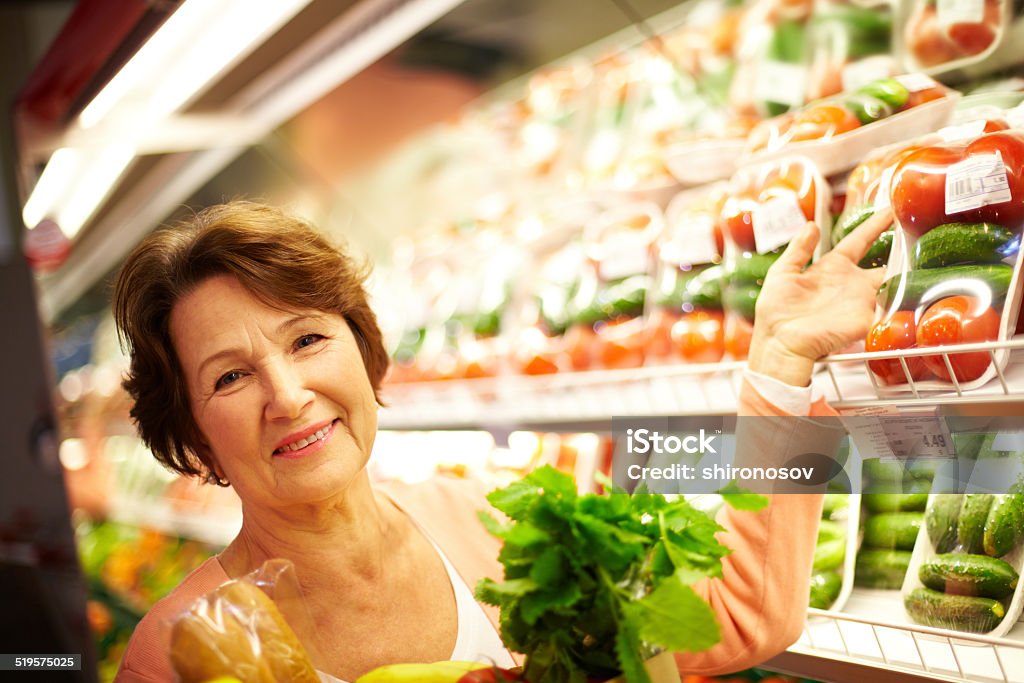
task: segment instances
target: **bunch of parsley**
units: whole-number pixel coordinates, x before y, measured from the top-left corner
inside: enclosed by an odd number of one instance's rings
[[[608,678],[623,674],[629,683],[651,683],[642,662],[662,648],[674,651],[703,651],[720,641],[720,628],[709,605],[690,586],[702,578],[722,576],[721,558],[730,552],[713,535],[722,529],[712,518],[680,497],[674,500],[652,494],[630,495],[618,490],[609,495],[578,495],[572,477],[546,466],[503,489],[492,492],[487,500],[509,518],[505,524],[482,512],[481,517],[490,532],[504,542],[499,558],[504,567],[505,581],[481,580],[475,592],[480,601],[500,607],[502,640],[508,647],[527,656],[524,677],[532,683],[585,683],[588,677]],[[766,498],[733,490],[723,496],[735,508],[756,510],[767,504]]]

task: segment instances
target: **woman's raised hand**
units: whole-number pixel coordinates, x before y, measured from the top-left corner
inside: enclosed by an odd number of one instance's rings
[[[885,268],[863,269],[858,263],[878,236],[892,224],[891,209],[879,211],[855,229],[828,253],[807,268],[819,239],[819,227],[809,222],[800,234],[794,238],[769,271],[757,303],[755,325],[749,358],[750,369],[798,386],[804,386],[809,382],[814,361],[842,349],[865,336],[873,317],[877,290],[885,278]]]

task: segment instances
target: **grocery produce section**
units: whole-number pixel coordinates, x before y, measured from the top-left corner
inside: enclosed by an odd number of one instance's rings
[[[374,299],[393,359],[371,472],[378,479],[421,480],[438,472],[480,476],[499,487],[547,464],[573,475],[580,493],[594,493],[611,466],[611,416],[734,415],[761,287],[773,263],[808,220],[820,226],[817,259],[877,212],[892,210],[896,222],[871,247],[860,266],[888,269],[864,344],[820,360],[813,391],[848,415],[916,415],[942,407],[974,414],[1021,414],[1024,401],[1024,287],[1020,254],[1024,209],[1024,84],[1013,70],[1024,64],[1024,21],[1019,3],[909,0],[703,0],[691,2],[507,85],[474,103],[457,121],[412,143],[431,149],[453,138],[475,153],[450,155],[453,177],[480,176],[471,198],[448,197],[418,216],[376,268]],[[934,680],[1024,683],[1024,585],[1024,490],[949,489],[936,460],[897,463],[865,458],[862,493],[827,495],[815,554],[807,624],[799,642],[765,666],[780,672],[825,680]],[[94,592],[90,614],[109,674],[137,616],[186,571],[232,538],[240,522],[239,502],[228,492],[183,485],[149,462],[132,433],[123,396],[95,378],[120,372],[123,358],[107,357],[63,377],[68,434],[85,442],[96,429],[107,438],[94,457],[109,464],[114,484],[106,523],[82,523],[83,561]],[[978,470],[1019,464],[1022,449],[992,433],[958,440],[954,452]],[[112,407],[93,425],[95,401]]]

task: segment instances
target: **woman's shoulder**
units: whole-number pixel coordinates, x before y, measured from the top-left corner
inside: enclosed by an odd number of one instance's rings
[[[217,558],[213,556],[193,571],[170,593],[154,605],[137,625],[122,659],[121,667],[117,677],[117,681],[150,680],[173,680],[168,654],[171,621],[189,608],[196,599],[218,587],[229,580]]]

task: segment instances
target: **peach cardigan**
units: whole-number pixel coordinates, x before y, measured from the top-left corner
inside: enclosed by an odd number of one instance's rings
[[[820,494],[794,495],[773,495],[770,506],[758,513],[722,511],[718,520],[727,530],[719,537],[733,552],[723,560],[723,579],[704,581],[695,587],[716,612],[722,631],[722,641],[705,653],[676,654],[681,672],[711,674],[747,669],[781,652],[798,638],[804,622],[812,560],[823,499]],[[488,508],[483,489],[477,482],[439,477],[422,485],[389,485],[385,491],[422,526],[446,554],[471,589],[483,577],[501,578],[502,571],[497,559],[500,543],[485,532],[476,516],[477,510]],[[188,576],[176,589],[154,606],[138,625],[124,654],[116,682],[135,683],[176,680],[168,661],[165,622],[185,610],[194,600],[229,580],[217,558],[211,558]],[[784,415],[762,397],[745,381],[740,402],[740,415]],[[811,405],[811,415],[835,415],[822,400]],[[499,620],[496,607],[482,606],[497,629]],[[786,538],[785,547],[771,544],[772,538]]]

